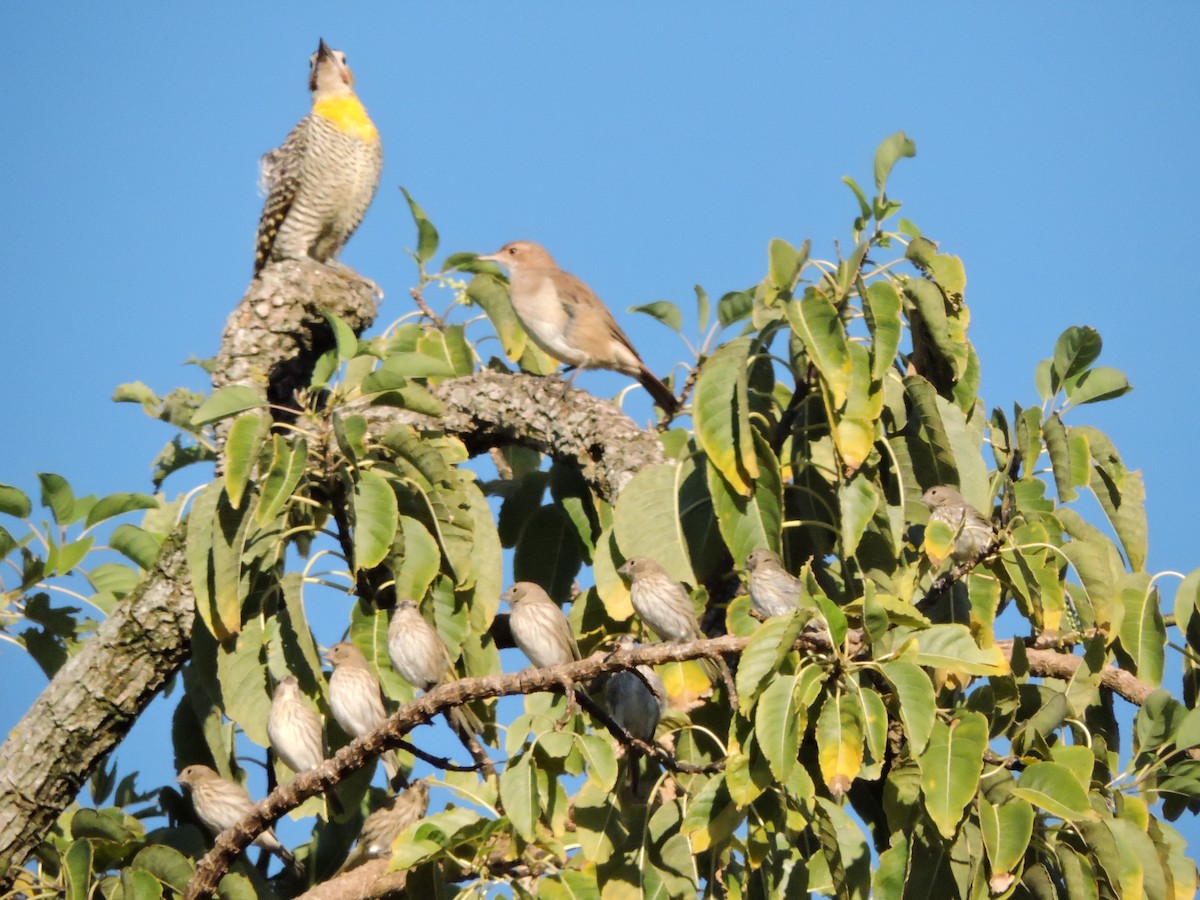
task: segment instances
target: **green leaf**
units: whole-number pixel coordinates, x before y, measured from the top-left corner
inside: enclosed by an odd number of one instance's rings
[[[196,496],[189,511],[187,534],[186,553],[191,584],[195,595],[197,612],[210,634],[221,640],[229,635],[220,620],[214,616],[212,593],[214,578],[212,564],[212,548],[217,525],[216,521],[218,504],[223,493],[223,485],[219,482],[212,482]]]
[[[918,646],[918,653],[915,660],[918,665],[939,668],[957,668],[969,674],[986,676],[1007,674],[1009,670],[1008,661],[997,645],[984,650],[978,647],[966,625],[959,624],[938,624],[915,635]]]
[[[380,564],[387,556],[395,536],[398,523],[398,509],[396,497],[387,479],[372,470],[363,470],[360,474],[353,498],[355,566],[359,569],[372,568]]]
[[[864,747],[863,707],[855,698],[839,689],[827,694],[816,724],[818,759],[823,779],[834,797],[839,799],[847,792],[862,768]]]
[[[881,381],[895,362],[902,336],[901,299],[893,284],[888,281],[877,281],[870,285],[864,298],[863,311],[872,339],[871,352],[871,377],[873,381]]]
[[[795,675],[780,675],[770,681],[758,701],[754,717],[755,734],[758,745],[767,761],[774,776],[781,782],[786,782],[797,762],[800,738],[806,729],[808,708],[824,676],[820,666],[803,666]]]
[[[740,713],[748,715],[756,699],[768,680],[779,670],[783,662],[792,652],[793,646],[803,627],[804,620],[802,616],[780,616],[769,619],[756,629],[741,655],[736,676],[736,684]]]
[[[704,362],[697,380],[693,409],[696,437],[711,462],[723,475],[734,492],[747,497],[751,492],[753,479],[759,474],[751,434],[749,415],[747,357],[751,346],[749,338],[738,338],[721,346]]]
[[[407,202],[418,231],[418,238],[416,255],[418,262],[422,266],[431,259],[437,250],[439,242],[438,232],[421,207],[416,202],[405,188],[401,187],[402,192]]]
[[[777,291],[792,292],[800,272],[809,255],[810,242],[806,241],[799,250],[783,239],[772,238],[768,247],[769,264],[768,277]]]
[[[729,292],[721,297],[717,305],[717,315],[719,324],[724,328],[749,316],[753,308],[754,292],[750,290]]]
[[[159,502],[155,497],[140,493],[117,493],[99,499],[88,512],[85,521],[86,528],[90,528],[103,521],[133,511],[145,509],[154,509],[159,506]]]
[[[661,464],[642,468],[621,492],[613,513],[615,534],[621,553],[626,559],[637,556],[653,557],[673,579],[692,584],[696,582],[681,521],[682,513],[678,502],[682,471],[681,464]]]
[[[841,521],[843,552],[847,558],[854,556],[864,533],[872,518],[881,499],[872,481],[864,475],[857,475],[839,486],[838,490]]]
[[[1058,387],[1067,380],[1083,372],[1099,357],[1103,343],[1098,332],[1090,327],[1071,326],[1064,331],[1057,340],[1053,360],[1053,368],[1056,381],[1051,392],[1057,392]]]
[[[219,390],[202,403],[191,418],[190,423],[194,426],[200,426],[233,416],[251,409],[261,409],[267,406],[266,400],[254,389],[241,385],[233,385]]]
[[[31,512],[31,503],[27,495],[16,487],[0,483],[0,512],[19,518],[27,518]]]
[[[1074,488],[1075,480],[1072,463],[1072,457],[1067,430],[1063,424],[1059,415],[1056,413],[1049,416],[1043,423],[1042,430],[1050,460],[1059,501],[1065,503],[1074,500],[1077,494]]]
[[[502,772],[500,778],[500,798],[507,816],[517,833],[526,840],[533,841],[536,837],[536,829],[541,809],[536,773],[532,765],[532,756],[524,753],[512,759]]]
[[[880,670],[894,688],[896,710],[908,737],[910,753],[915,758],[919,758],[924,751],[932,731],[937,709],[935,693],[930,678],[918,665],[902,660],[894,660],[880,664]]]
[[[687,811],[680,826],[681,833],[690,838],[693,852],[697,854],[702,853],[715,846],[719,846],[731,836],[746,816],[746,809],[741,809],[733,801],[724,777],[719,775],[713,777],[691,796]]]
[[[1159,592],[1143,572],[1132,577],[1133,585],[1122,589],[1121,596],[1125,609],[1124,616],[1120,626],[1120,640],[1122,648],[1134,662],[1134,672],[1142,680],[1155,687],[1161,685],[1164,662],[1164,651],[1167,639],[1165,625],[1159,609]]]
[[[224,482],[231,505],[236,509],[240,508],[243,495],[258,459],[259,452],[270,431],[270,417],[264,414],[256,412],[239,416],[230,427],[225,447],[225,461]]]
[[[1044,810],[1051,815],[1070,821],[1098,819],[1098,815],[1089,804],[1087,793],[1068,766],[1056,762],[1036,762],[1029,765],[1020,775],[1016,786],[1011,789],[1012,794]]]
[[[123,900],[158,900],[163,896],[162,885],[151,873],[132,867],[125,867],[120,874],[120,882],[123,893]]]
[[[255,513],[255,520],[261,527],[274,520],[282,511],[291,498],[303,475],[307,460],[307,444],[304,438],[297,437],[293,446],[281,435],[273,435],[273,455],[271,465],[261,483],[261,495]]]
[[[178,850],[164,844],[151,844],[138,851],[131,865],[150,873],[159,881],[182,894],[194,871],[194,864]]]
[[[1086,371],[1075,378],[1068,380],[1064,387],[1068,401],[1075,406],[1112,399],[1128,393],[1132,388],[1124,374],[1119,369],[1101,366]]]
[[[108,546],[132,560],[144,569],[148,569],[158,557],[158,552],[162,545],[162,540],[159,536],[134,525],[125,524],[116,526],[108,539]]]
[[[705,290],[699,284],[695,284],[694,289],[696,297],[698,325],[700,331],[702,332],[708,328],[710,313],[710,303],[709,298]]]
[[[638,306],[627,307],[629,312],[639,312],[650,316],[666,325],[676,332],[681,332],[683,322],[681,313],[678,307],[673,303],[664,300]]]
[[[250,739],[261,746],[269,745],[266,726],[271,701],[265,657],[265,636],[262,618],[250,617],[237,635],[234,641],[224,641],[217,647],[217,670],[220,683],[223,712],[237,724]]]
[[[754,442],[759,470],[748,497],[734,490],[718,469],[710,463],[705,468],[712,507],[720,533],[737,566],[744,566],[747,557],[754,549],[765,547],[779,551],[782,529],[783,491],[777,459],[765,438],[754,431]]]
[[[76,519],[76,500],[72,490],[66,479],[59,475],[51,473],[38,473],[37,477],[41,486],[41,504],[50,509],[56,523],[61,526],[69,524]]]
[[[328,310],[321,310],[333,333],[338,360],[343,362],[351,359],[358,353],[358,339],[352,328],[342,319]]]
[[[84,838],[72,842],[62,856],[62,870],[66,900],[88,900],[92,878],[92,869],[93,853],[91,843]]]
[[[959,719],[948,725],[940,721],[934,722],[929,742],[923,754],[917,758],[921,773],[921,786],[925,799],[925,808],[946,840],[953,840],[967,803],[975,796],[983,763],[983,754],[987,746],[988,734],[988,720],[978,712],[967,712]]]
[[[882,193],[889,175],[896,162],[901,158],[912,157],[916,155],[915,143],[909,139],[905,133],[901,131],[891,135],[880,144],[876,151],[874,163],[874,178],[877,189]]]
[[[999,806],[994,806],[981,796],[978,804],[980,825],[986,850],[993,874],[1013,872],[1024,856],[1032,835],[1034,812],[1032,805],[1019,799],[1012,799]]]
[[[512,564],[514,580],[531,581],[542,586],[551,596],[560,602],[567,599],[583,562],[580,545],[571,519],[559,504],[541,506],[526,519],[516,546]]]
[[[802,339],[810,359],[822,377],[835,409],[840,409],[846,402],[850,381],[852,363],[847,336],[837,309],[829,298],[810,287],[806,290],[803,299],[786,303],[783,308],[793,332]]]

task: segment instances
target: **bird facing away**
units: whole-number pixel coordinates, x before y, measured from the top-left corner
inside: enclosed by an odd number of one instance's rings
[[[372,859],[390,856],[397,839],[404,830],[425,816],[429,805],[429,785],[422,779],[413,783],[409,788],[386,804],[373,812],[364,821],[357,844],[340,868],[339,873],[352,869]]]
[[[529,582],[515,582],[501,597],[511,606],[510,627],[514,641],[535,667],[546,667],[568,663],[581,658],[577,642],[569,623],[561,609],[539,585]]]
[[[329,701],[332,714],[339,725],[350,737],[356,738],[373,730],[385,721],[387,714],[383,703],[380,683],[360,650],[349,641],[342,641],[329,648],[324,657],[334,668],[329,680]],[[383,754],[382,760],[389,783],[394,779],[399,770],[398,762],[393,752]]]
[[[397,603],[388,631],[388,651],[394,669],[407,681],[419,690],[428,690],[444,679],[451,669],[451,661],[447,647],[438,632],[425,621],[416,603],[410,600],[404,600]]]
[[[571,367],[610,369],[636,378],[664,411],[673,416],[680,406],[672,392],[648,369],[606,306],[583,281],[559,268],[551,256],[542,246],[530,241],[516,241],[507,244],[494,254],[478,257],[501,264],[510,271],[510,294],[514,312],[529,335],[544,352]]]
[[[653,743],[656,729],[666,706],[666,692],[662,681],[652,668],[640,664],[635,670],[642,677],[630,670],[619,671],[609,677],[605,694],[611,717],[633,736],[647,743]],[[634,649],[637,645],[631,635],[623,635],[618,641],[619,649],[625,650]]]
[[[995,532],[990,521],[966,501],[959,492],[945,485],[935,485],[926,490],[921,499],[930,509],[930,520],[945,523],[955,535],[951,555],[953,562],[960,563],[980,558],[995,540]]]
[[[268,716],[267,731],[271,746],[288,767],[298,773],[314,768],[324,761],[323,724],[320,715],[303,701],[296,677],[289,674],[277,684]]]
[[[310,62],[309,88],[312,93],[312,111],[298,122],[280,146],[261,157],[261,180],[266,198],[258,226],[254,275],[258,275],[268,261],[309,258],[323,263],[333,260],[362,220],[376,192],[382,167],[382,151],[378,132],[354,92],[354,81],[343,52],[329,48],[322,39]]]
[[[787,572],[777,555],[767,548],[758,548],[747,557],[748,588],[752,606],[764,617],[790,615],[798,609],[801,587],[799,579]]]
[[[680,642],[694,640],[701,637],[693,603],[684,586],[671,578],[655,560],[645,557],[635,557],[626,561],[617,571],[629,581],[632,605],[643,622],[662,640]]]
[[[176,782],[190,793],[193,806],[197,816],[207,829],[215,836],[234,825],[253,810],[255,805],[245,788],[239,784],[225,779],[208,766],[196,764],[185,767],[177,776]],[[303,871],[294,856],[280,844],[273,830],[268,828],[256,837],[253,843],[267,852],[276,854],[295,873],[302,876]]]

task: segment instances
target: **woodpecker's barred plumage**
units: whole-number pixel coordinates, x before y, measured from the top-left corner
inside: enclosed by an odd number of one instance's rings
[[[353,79],[343,52],[330,49],[322,40],[311,61],[309,86],[313,97],[312,111],[295,126],[281,145],[261,158],[261,182],[266,198],[258,226],[255,263],[256,276],[269,261],[309,257],[321,263],[333,260],[360,223],[377,189],[382,167],[382,150],[378,132],[353,90]]]

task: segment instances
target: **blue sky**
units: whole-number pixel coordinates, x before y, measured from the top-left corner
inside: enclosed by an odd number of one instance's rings
[[[8,385],[0,479],[32,490],[35,471],[59,472],[82,493],[149,489],[149,464],[171,432],[108,398],[118,383],[140,379],[158,390],[207,384],[184,360],[215,353],[223,323],[249,281],[258,213],[257,162],[307,110],[306,63],[319,37],[346,51],[385,147],[385,170],[374,206],[342,257],[386,290],[381,326],[410,312],[414,267],[402,250],[416,241],[399,185],[419,200],[442,234],[442,251],[491,251],[512,238],[536,239],[608,301],[655,372],[688,358],[682,342],[625,307],[663,298],[690,306],[694,283],[716,297],[762,278],[770,238],[813,239],[815,253],[829,258],[834,238],[846,242],[855,207],[842,175],[870,184],[872,152],[882,138],[902,128],[917,143],[917,159],[901,161],[888,187],[905,215],[963,261],[988,406],[1034,405],[1033,369],[1068,324],[1096,326],[1106,340],[1102,363],[1125,369],[1136,391],[1117,402],[1079,409],[1067,421],[1100,426],[1147,481],[1151,570],[1189,571],[1200,563],[1191,525],[1198,498],[1190,450],[1200,437],[1188,371],[1200,314],[1191,286],[1197,253],[1189,236],[1200,179],[1195,161],[1200,128],[1200,59],[1194,51],[1200,8],[1193,5],[1011,4],[1002,10],[967,4],[660,4],[445,3],[332,6],[328,4],[208,4],[198,10],[171,5],[0,4],[9,87],[0,139],[0,269],[4,274],[0,379]],[[0,645],[0,726],[10,728],[44,683],[40,673],[11,645]],[[627,381],[589,373],[578,385],[613,394]]]

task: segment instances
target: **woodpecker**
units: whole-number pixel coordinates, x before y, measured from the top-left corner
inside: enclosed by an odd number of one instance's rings
[[[258,226],[255,259],[256,277],[268,261],[309,257],[319,262],[332,262],[361,221],[377,189],[382,166],[382,150],[378,131],[353,90],[354,80],[343,52],[331,49],[321,40],[310,60],[309,88],[312,94],[312,111],[298,122],[280,146],[261,157],[261,186],[266,198]]]

